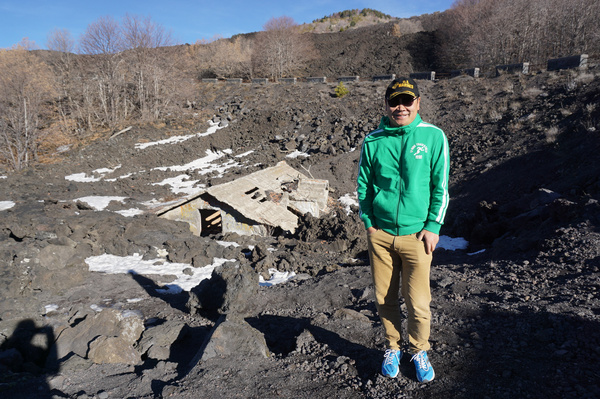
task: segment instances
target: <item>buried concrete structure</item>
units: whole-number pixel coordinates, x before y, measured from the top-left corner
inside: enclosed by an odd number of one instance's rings
[[[202,236],[212,234],[233,232],[242,235],[255,235],[266,236],[271,234],[274,229],[279,228],[293,233],[298,225],[298,216],[308,213],[316,217],[328,212],[329,194],[329,182],[325,180],[311,179],[288,165],[284,160],[276,165],[223,184],[211,187],[199,193],[153,210],[157,215],[172,220],[185,221],[190,225],[190,229],[195,235]]]

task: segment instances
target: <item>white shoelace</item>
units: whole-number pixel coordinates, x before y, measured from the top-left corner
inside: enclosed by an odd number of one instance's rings
[[[426,361],[425,360],[424,351],[422,351],[412,356],[411,361],[413,361],[415,360],[415,358],[418,363],[420,369],[427,370],[429,368]]]
[[[385,359],[385,364],[388,365],[393,364],[394,360],[394,356],[398,356],[395,354],[399,351],[391,349],[387,349],[384,355]]]

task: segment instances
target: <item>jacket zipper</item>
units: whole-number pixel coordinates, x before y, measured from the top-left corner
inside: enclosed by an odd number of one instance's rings
[[[405,133],[400,136],[400,144],[399,159],[398,157],[399,163],[399,177],[398,198],[396,210],[396,235],[399,235],[400,217],[400,209],[402,192],[403,166],[404,149],[405,145],[404,146]]]

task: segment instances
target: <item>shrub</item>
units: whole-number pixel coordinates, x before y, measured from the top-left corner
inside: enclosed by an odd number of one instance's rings
[[[335,89],[335,93],[336,97],[340,98],[350,93],[349,92],[349,91],[343,83],[341,80]]]

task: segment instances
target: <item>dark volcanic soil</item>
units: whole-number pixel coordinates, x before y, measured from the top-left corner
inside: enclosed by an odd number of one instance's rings
[[[240,163],[221,174],[184,171],[198,188],[224,182],[285,160],[296,169],[330,182],[332,199],[354,194],[357,160],[362,139],[379,121],[386,82],[347,83],[350,94],[340,99],[333,96],[335,84],[204,85],[198,99],[199,115],[208,112],[227,126],[211,135],[140,150],[134,144],[205,131],[209,124],[199,116],[195,128],[185,131],[175,123],[161,128],[138,126],[113,138],[106,137],[65,155],[64,162],[5,175],[0,181],[0,201],[14,201],[14,207],[0,211],[0,392],[2,398],[140,398],[163,397],[190,398],[398,398],[536,398],[540,397],[589,398],[600,396],[600,270],[600,172],[599,161],[600,81],[597,69],[475,79],[466,77],[420,84],[424,119],[445,129],[451,145],[451,208],[441,234],[468,239],[470,248],[454,251],[438,249],[434,255],[432,348],[430,356],[437,378],[426,386],[415,381],[413,366],[403,359],[398,379],[387,379],[378,374],[383,352],[383,333],[374,308],[364,234],[355,206],[348,215],[341,205],[321,219],[303,218],[296,234],[281,233],[269,238],[233,236],[193,237],[186,224],[158,218],[151,213],[130,217],[115,213],[152,200],[167,201],[177,197],[165,186],[152,184],[182,172],[152,168],[187,164],[212,152],[231,150],[222,160]],[[213,312],[189,312],[187,292],[168,296],[157,291],[169,278],[89,272],[85,258],[105,254],[123,256],[137,254],[155,260],[160,249],[167,249],[170,262],[195,262],[194,267],[208,265],[213,257],[235,259],[261,273],[270,267],[299,274],[295,280],[271,287],[259,287],[245,321],[263,334],[271,356],[231,356],[191,362],[219,316]],[[142,314],[146,329],[172,321],[184,326],[163,360],[145,354],[137,364],[96,364],[84,356],[68,355],[49,365],[48,342],[96,314],[98,307]],[[126,197],[98,212],[77,198],[94,195]],[[64,176],[120,167],[96,182],[73,182]],[[310,157],[285,158],[295,150],[308,153]],[[216,240],[237,242],[239,247],[221,247]],[[57,310],[47,311],[48,304],[57,305]],[[241,159],[234,155],[254,151]]]

